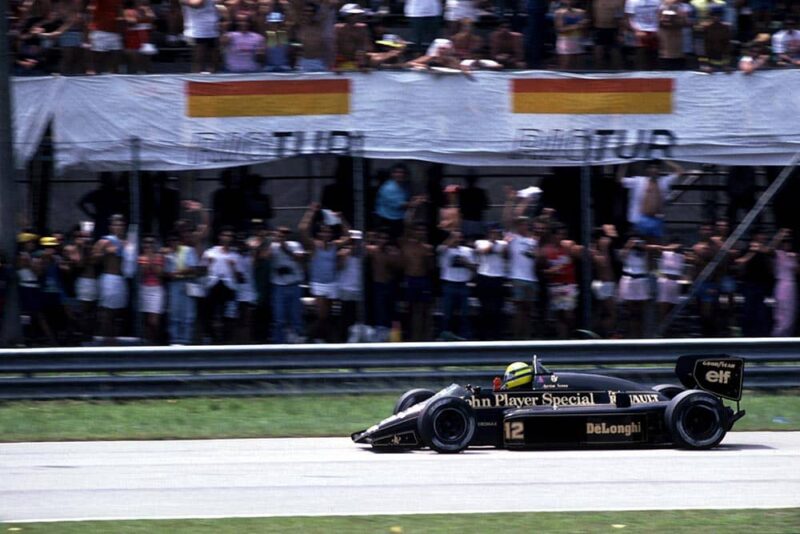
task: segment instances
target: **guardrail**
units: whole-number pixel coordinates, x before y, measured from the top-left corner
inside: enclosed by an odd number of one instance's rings
[[[753,389],[776,389],[800,387],[800,338],[749,338],[729,340],[706,339],[601,341],[477,342],[373,344],[204,346],[200,347],[122,347],[0,350],[0,399],[126,398],[259,395],[295,393],[344,393],[395,392],[410,387],[446,385],[451,382],[488,384],[513,360],[529,361],[534,353],[551,369],[563,371],[576,369],[627,378],[650,384],[677,381],[672,370],[677,357],[683,354],[729,354],[746,358],[745,387]]]

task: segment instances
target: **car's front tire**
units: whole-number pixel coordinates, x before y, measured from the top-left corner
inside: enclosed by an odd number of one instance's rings
[[[418,403],[423,402],[434,396],[435,393],[430,390],[417,388],[419,389],[411,389],[400,396],[395,405],[393,413],[395,415],[405,410]]]
[[[682,448],[697,449],[707,449],[712,448],[719,444],[726,434],[725,417],[724,407],[720,399],[706,392],[698,390],[687,390],[676,395],[670,402],[665,412],[665,422],[670,431],[674,444]]]
[[[437,399],[425,406],[418,419],[418,432],[424,443],[432,449],[440,453],[458,453],[468,447],[473,438],[476,428],[476,422],[473,409],[463,399],[456,397],[443,397]]]

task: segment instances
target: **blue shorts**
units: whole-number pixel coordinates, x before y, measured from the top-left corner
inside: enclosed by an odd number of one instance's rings
[[[662,219],[657,217],[643,216],[640,217],[635,226],[638,233],[643,237],[654,237],[659,238],[664,236],[664,223]]]
[[[714,303],[719,297],[719,288],[718,284],[714,282],[706,281],[697,289],[696,294],[697,298],[703,303]]]
[[[405,279],[405,283],[406,287],[405,292],[406,300],[409,302],[419,302],[426,303],[432,301],[432,286],[430,278],[426,277],[421,277],[407,276]]]

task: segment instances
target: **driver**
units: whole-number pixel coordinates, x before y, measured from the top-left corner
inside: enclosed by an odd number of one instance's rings
[[[508,390],[520,388],[526,385],[529,389],[532,383],[533,377],[533,369],[531,365],[523,362],[515,362],[507,366],[501,387],[502,390]]]

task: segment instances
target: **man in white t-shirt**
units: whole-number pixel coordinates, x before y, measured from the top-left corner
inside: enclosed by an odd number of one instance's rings
[[[664,234],[663,211],[670,190],[674,182],[684,173],[684,169],[676,163],[671,161],[664,161],[673,172],[665,176],[660,177],[661,160],[652,160],[647,163],[645,176],[624,177],[627,165],[623,165],[618,168],[618,176],[623,186],[629,190],[628,221],[634,226],[637,233],[651,242],[661,238]]]
[[[654,70],[656,66],[659,43],[658,37],[659,19],[659,8],[662,0],[626,0],[625,9],[626,23],[630,31],[634,34],[637,53],[637,70]]]
[[[441,25],[442,3],[440,0],[408,0],[405,2],[404,13],[409,22],[412,30],[412,40],[417,54],[423,54],[434,40],[438,37]]]
[[[800,66],[800,32],[796,27],[796,22],[794,18],[789,17],[784,22],[781,30],[775,33],[772,37],[772,50],[776,63],[783,66]]]
[[[460,337],[466,339],[470,338],[469,311],[469,288],[467,283],[471,281],[476,267],[474,250],[470,247],[465,245],[460,231],[453,231],[445,241],[437,248],[442,286],[442,302],[443,314],[442,333],[441,337],[445,339],[454,339],[450,326],[455,312],[457,311],[459,316],[459,325],[458,332]]]
[[[526,216],[518,216],[513,223],[513,227],[506,237],[508,248],[509,279],[512,287],[512,300],[514,304],[515,312],[512,323],[513,337],[517,339],[528,339],[532,337],[536,304],[539,294],[539,284],[536,269],[536,258],[539,246],[539,239],[544,232],[543,223],[537,221],[533,224]]]
[[[218,238],[219,245],[212,247],[204,252],[201,259],[201,264],[206,267],[205,287],[207,296],[209,325],[208,329],[215,341],[228,341],[232,329],[232,320],[225,316],[226,309],[234,300],[238,286],[243,280],[242,274],[239,270],[240,262],[240,256],[233,246],[234,232],[232,227],[225,226],[220,231]],[[218,319],[223,322],[220,330]]]
[[[508,244],[503,238],[502,231],[499,225],[491,225],[486,239],[476,240],[475,245],[478,264],[476,282],[476,291],[481,307],[479,330],[480,338],[484,340],[493,340],[502,339],[504,321],[502,316],[504,300],[505,284],[507,272]]]
[[[304,278],[304,272],[302,263],[306,257],[305,251],[300,243],[296,241],[290,241],[291,231],[288,227],[279,227],[276,238],[266,253],[270,261],[270,281],[272,285],[273,343],[281,343],[303,341],[302,336],[304,331],[302,317],[302,291],[300,284]],[[290,334],[287,338],[286,327],[290,329]]]

